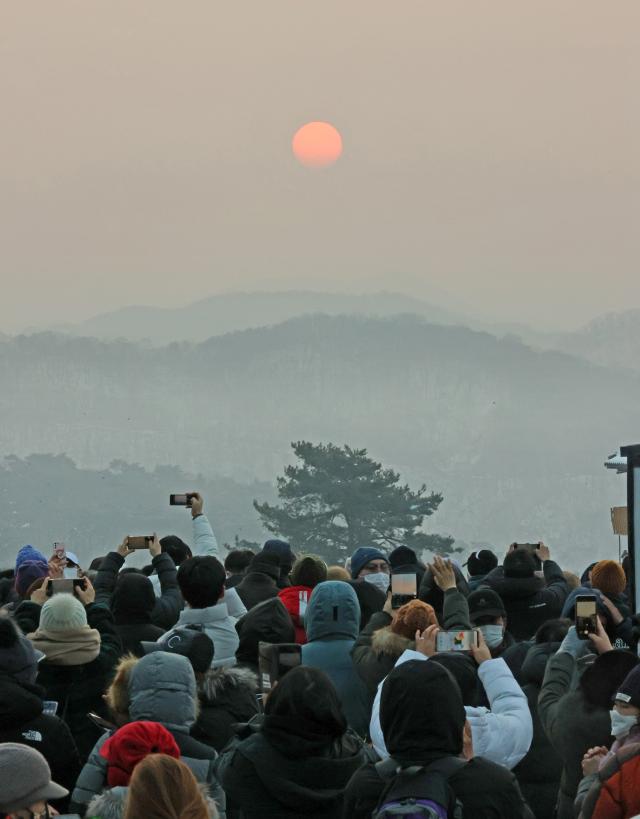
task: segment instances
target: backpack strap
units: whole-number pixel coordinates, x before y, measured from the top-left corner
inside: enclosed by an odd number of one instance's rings
[[[388,782],[400,773],[410,776],[415,775],[423,771],[440,773],[447,779],[453,776],[467,764],[467,760],[458,757],[448,756],[434,762],[427,766],[413,765],[414,766],[403,767],[401,763],[391,757],[376,763],[375,768],[376,772],[384,782]]]

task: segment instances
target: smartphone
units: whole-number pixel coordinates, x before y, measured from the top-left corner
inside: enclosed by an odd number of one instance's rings
[[[595,595],[579,595],[576,597],[575,620],[576,631],[580,639],[587,640],[589,635],[597,633],[597,599]]]
[[[47,591],[47,596],[52,596],[56,594],[63,593],[74,594],[75,587],[84,588],[85,582],[83,578],[60,578],[50,580]]]
[[[263,694],[272,690],[275,685],[288,671],[301,664],[301,646],[295,643],[275,644],[259,641],[259,671],[260,687]]]
[[[397,609],[409,602],[417,597],[417,574],[413,573],[405,574],[392,574],[391,579],[392,605],[392,609]]]
[[[59,559],[66,559],[66,544],[59,542],[54,542],[53,547],[53,551],[55,556]]]
[[[194,493],[184,493],[182,494],[171,494],[169,502],[171,506],[180,506],[191,507]]]
[[[71,568],[67,568],[63,569],[63,577],[66,579],[75,579],[79,577],[79,571],[77,567],[73,567]]]
[[[469,651],[478,645],[478,635],[476,631],[472,630],[460,630],[458,631],[439,631],[436,637],[436,648],[438,652],[457,651]]]
[[[114,730],[118,727],[115,724],[107,720],[94,712],[89,712],[87,716],[94,724],[101,728],[108,730]]]
[[[129,536],[127,540],[127,545],[129,549],[135,550],[139,550],[148,549],[150,545],[153,541],[153,536]]]

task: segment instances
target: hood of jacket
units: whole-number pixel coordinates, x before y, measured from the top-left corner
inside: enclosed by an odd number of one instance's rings
[[[332,745],[324,756],[305,756],[303,747],[295,757],[286,757],[275,750],[263,734],[258,732],[241,743],[237,751],[251,761],[263,786],[272,796],[274,800],[301,815],[329,810],[338,800],[351,777],[365,761],[362,745],[356,737],[349,732]]]
[[[396,659],[399,658],[406,649],[415,648],[415,641],[411,640],[400,634],[394,633],[389,625],[377,630],[372,634],[371,643],[372,650],[378,655],[387,655]]]
[[[328,638],[356,639],[359,633],[360,615],[360,608],[355,591],[349,584],[342,581],[325,581],[316,586],[313,591],[304,619],[305,628],[308,642]]]
[[[240,642],[236,655],[238,662],[258,664],[258,645],[260,641],[272,643],[289,643],[294,642],[295,638],[294,626],[287,610],[278,596],[259,604],[253,608],[237,622],[236,627]]]
[[[126,787],[116,787],[114,788],[105,790],[92,799],[87,808],[85,816],[90,817],[100,817],[100,819],[121,819],[124,815],[124,809],[128,788]]]
[[[545,587],[545,583],[543,579],[535,575],[527,577],[509,577],[505,576],[503,567],[499,566],[488,574],[485,578],[483,585],[489,586],[492,589],[502,598],[503,602],[507,600],[521,600],[535,595]]]
[[[11,676],[0,673],[0,728],[17,728],[39,717],[42,712],[42,700],[37,688],[33,686],[20,684]]]
[[[145,656],[137,662],[131,671],[128,684],[130,702],[129,713],[131,721],[143,720],[159,722],[170,730],[188,733],[197,718],[197,697],[195,676],[191,665],[186,658],[180,655],[159,651]]]
[[[151,614],[156,603],[156,599],[153,585],[147,576],[137,572],[129,572],[119,575],[111,598],[110,605],[116,624],[125,625],[151,622]]]
[[[232,691],[246,689],[254,696],[258,690],[258,679],[256,674],[249,669],[239,667],[213,669],[207,672],[198,684],[198,690],[202,704],[210,706],[225,698]]]
[[[548,659],[557,652],[560,643],[556,642],[535,644],[534,643],[528,651],[521,667],[519,682],[523,685],[528,683],[532,683],[538,686],[542,685]]]

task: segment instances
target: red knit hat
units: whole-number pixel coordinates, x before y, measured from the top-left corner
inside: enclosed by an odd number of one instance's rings
[[[604,594],[608,596],[612,595],[616,596],[622,594],[626,587],[626,575],[621,565],[617,562],[613,560],[602,560],[595,564],[592,570],[591,577],[592,587],[599,590]]]
[[[124,725],[104,743],[100,750],[100,755],[107,760],[108,765],[107,776],[108,787],[127,786],[135,766],[147,756],[153,753],[162,753],[179,760],[180,751],[171,733],[159,723],[146,721],[138,721]]]
[[[437,625],[438,623],[434,608],[420,600],[413,600],[398,609],[394,620],[391,625],[391,631],[413,641],[416,630],[422,631],[431,625]]]

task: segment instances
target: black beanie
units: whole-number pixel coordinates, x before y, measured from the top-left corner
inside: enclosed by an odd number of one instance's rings
[[[400,546],[390,552],[388,559],[389,564],[393,570],[406,566],[413,566],[418,564],[417,555],[413,550],[406,546]]]
[[[628,650],[611,650],[597,657],[593,664],[586,669],[580,678],[579,685],[588,703],[593,707],[598,707],[609,710],[616,693],[628,674],[640,661],[638,657]]]
[[[537,569],[537,566],[533,555],[524,549],[516,549],[506,555],[503,562],[504,572],[504,577],[517,578],[523,578],[532,577]]]

